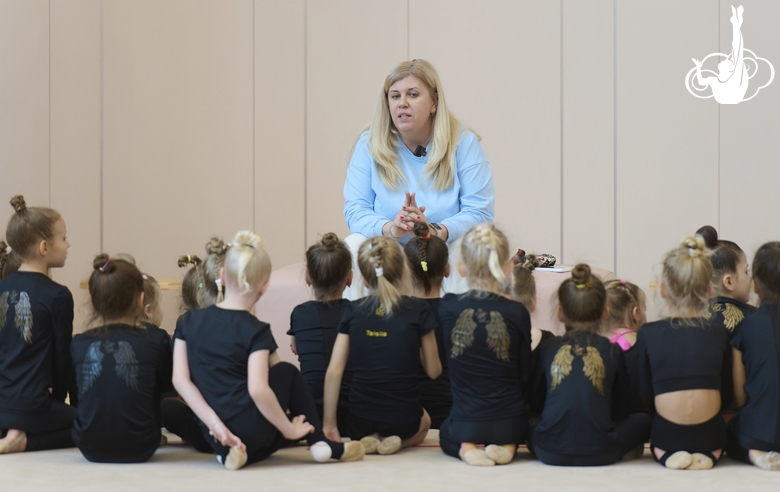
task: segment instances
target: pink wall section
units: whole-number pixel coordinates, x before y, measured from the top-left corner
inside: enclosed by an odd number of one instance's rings
[[[588,261],[648,288],[663,253],[706,222],[720,228],[723,236],[740,243],[750,256],[763,241],[776,238],[780,227],[774,183],[779,181],[780,92],[775,81],[755,99],[732,107],[690,97],[682,83],[693,58],[729,49],[730,2],[660,0],[652,2],[616,1],[327,0],[70,0],[0,0],[0,199],[23,193],[30,204],[56,207],[66,217],[72,246],[67,266],[52,275],[77,293],[77,330],[84,328],[87,298],[77,284],[89,275],[91,258],[100,251],[133,253],[144,271],[160,278],[183,276],[175,261],[179,254],[200,253],[212,233],[229,239],[238,229],[253,228],[263,237],[276,269],[302,260],[306,246],[327,230],[345,235],[342,188],[351,146],[371,118],[377,93],[385,74],[400,60],[423,56],[439,68],[451,109],[479,133],[493,169],[496,188],[496,220],[517,248],[555,254],[564,262]],[[780,11],[774,0],[745,0],[745,45],[780,66],[780,36],[773,23]],[[177,293],[165,293],[166,328],[172,331],[178,312]]]

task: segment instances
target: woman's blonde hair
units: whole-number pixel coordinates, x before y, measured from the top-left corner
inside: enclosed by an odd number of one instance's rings
[[[232,245],[228,250],[224,262],[225,275],[235,279],[241,292],[245,293],[257,288],[269,279],[272,270],[272,266],[270,258],[264,249],[262,239],[252,231],[245,230],[237,233],[233,240]]]
[[[662,281],[667,291],[665,299],[669,305],[680,310],[688,309],[697,311],[709,298],[711,281],[713,276],[713,267],[709,258],[710,250],[706,247],[704,238],[698,234],[693,237],[684,238],[678,247],[668,252],[663,262],[662,275]]]
[[[505,235],[492,224],[484,223],[471,228],[464,236],[461,247],[461,257],[467,271],[467,280],[470,289],[489,290],[497,287],[501,288],[506,280],[504,268],[509,259],[509,252],[508,241]]]
[[[399,288],[404,282],[405,255],[396,240],[380,236],[376,236],[365,241],[360,247],[358,253],[358,263],[361,274],[371,289],[375,290],[382,314],[390,316],[395,308],[399,305],[402,295]]]
[[[415,76],[423,83],[437,105],[437,109],[432,115],[432,135],[431,144],[427,152],[428,160],[424,170],[424,175],[431,180],[432,186],[441,192],[453,185],[455,170],[455,151],[460,135],[462,123],[449,111],[438,74],[430,62],[420,59],[403,62],[394,68],[387,76],[380,91],[373,119],[368,130],[368,143],[370,152],[375,161],[380,176],[385,186],[395,191],[406,179],[398,163],[397,151],[400,144],[397,130],[392,120],[388,105],[388,91],[394,83],[409,76]]]

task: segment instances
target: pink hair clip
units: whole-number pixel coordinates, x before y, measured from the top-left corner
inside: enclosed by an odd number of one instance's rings
[[[148,276],[146,274],[142,274],[142,278],[145,280],[148,280]]]
[[[626,281],[627,282],[625,279],[621,279],[620,281],[621,285],[626,285]]]

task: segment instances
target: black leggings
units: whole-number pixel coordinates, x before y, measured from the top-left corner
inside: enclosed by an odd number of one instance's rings
[[[26,451],[35,451],[75,447],[71,432],[73,422],[78,416],[77,409],[64,403],[53,401],[49,409],[43,413],[31,415],[0,412],[0,429],[17,429],[25,432],[27,436],[27,442]]]
[[[535,428],[529,434],[529,448],[544,464],[559,466],[601,466],[613,464],[621,459],[627,453],[638,446],[644,444],[648,435],[651,419],[649,415],[642,413],[635,413],[622,420],[614,421],[614,432],[617,450],[608,453],[596,455],[589,454],[585,455],[561,454],[548,451],[535,444]]]
[[[464,442],[472,442],[478,444],[521,444],[525,442],[527,431],[527,416],[518,416],[516,417],[485,421],[468,421],[460,420],[449,417],[443,421],[440,430],[440,445],[443,452],[451,456],[459,458],[460,445]]]
[[[746,435],[739,433],[739,414],[737,414],[726,423],[728,440],[725,450],[730,458],[741,461],[748,464],[752,464],[749,455],[749,450],[753,449],[766,452],[773,451],[780,452],[780,443],[771,443],[752,438]]]
[[[178,399],[168,398],[161,401],[161,412],[162,424],[169,432],[179,436],[182,440],[191,445],[199,452],[209,453],[213,453],[213,448],[205,438],[194,412],[184,403]]]
[[[314,432],[305,437],[309,445],[323,440],[331,446],[332,458],[337,459],[342,456],[344,448],[343,444],[326,440],[322,430],[322,425],[309,387],[296,367],[286,362],[280,362],[270,368],[268,375],[269,383],[282,409],[289,410],[291,416],[305,415],[306,419],[314,428]],[[287,442],[283,436],[260,412],[254,404],[252,408],[223,422],[247,447],[247,464],[263,460],[280,448]],[[208,429],[201,423],[204,437],[218,456],[226,457],[230,448],[222,445],[208,434]]]
[[[718,460],[711,452],[724,449],[727,443],[726,423],[720,413],[716,414],[713,418],[703,423],[691,425],[682,425],[671,422],[656,413],[653,418],[651,433],[651,448],[653,448],[653,457],[662,464],[665,464],[666,459],[677,451],[685,451],[691,453],[700,453],[710,456],[714,465]],[[661,458],[656,457],[655,447],[665,452]]]

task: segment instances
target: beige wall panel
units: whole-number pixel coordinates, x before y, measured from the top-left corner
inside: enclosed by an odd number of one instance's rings
[[[182,277],[184,272],[175,266],[179,254],[201,253],[209,235],[216,234],[230,240],[239,229],[253,229],[253,1],[144,1],[105,1],[104,6],[104,249],[112,254],[121,251],[133,253],[144,270],[157,277]],[[168,313],[164,324],[169,330],[175,321],[175,313]]]
[[[89,302],[88,292],[79,288],[80,281],[88,277],[92,270],[92,259],[100,250],[100,8],[100,0],[77,0],[51,3],[51,204],[65,217],[71,246],[66,267],[52,271],[55,280],[68,286],[74,295],[75,305],[75,332],[83,331],[89,312],[85,305]]]
[[[410,58],[423,58],[432,62],[439,71],[449,104],[453,111],[483,137],[482,145],[492,166],[496,197],[496,223],[509,237],[512,248],[521,247],[530,252],[546,252],[559,255],[561,247],[560,236],[560,37],[561,18],[560,2],[544,2],[508,0],[484,2],[453,2],[449,0],[411,0],[410,5]]]
[[[780,195],[777,190],[780,179],[780,143],[777,138],[780,133],[780,48],[778,41],[777,20],[780,16],[780,3],[773,0],[739,2],[744,6],[742,33],[745,47],[773,64],[776,72],[774,81],[754,98],[736,105],[720,105],[720,233],[723,238],[737,242],[747,254],[749,262],[752,266],[754,251],[768,240],[780,241]],[[731,51],[731,3],[721,1],[720,18],[720,52],[727,54]],[[754,88],[763,85],[768,81],[769,69],[765,63],[761,62],[759,69],[751,80],[746,97],[754,93]],[[712,98],[702,103],[717,104]]]
[[[264,239],[267,250],[276,269],[302,260],[305,249],[305,62],[304,52],[305,0],[255,0],[255,229]]]
[[[314,243],[322,233],[332,231],[343,237],[348,233],[343,214],[343,187],[352,146],[373,115],[377,95],[387,73],[396,65],[407,58],[407,0],[310,0],[307,4],[307,87],[307,175],[307,244]]]
[[[614,0],[599,0],[584,2],[577,0],[564,0],[563,5],[563,187],[562,191],[563,213],[563,244],[562,261],[568,264],[583,262],[614,271],[614,75]]]
[[[2,175],[0,182],[0,238],[4,238],[7,221],[14,210],[7,203],[15,194],[23,194],[29,206],[49,206],[49,5],[47,0],[3,0],[0,4],[0,168]]]
[[[716,49],[718,36],[718,6],[706,0],[694,2],[663,1],[650,2],[618,1],[617,6],[617,216],[616,273],[619,278],[627,278],[647,290],[654,268],[662,259],[665,252],[677,245],[683,236],[693,234],[702,224],[717,222],[718,196],[718,107],[690,95],[685,88],[684,77],[692,66],[691,57],[700,58]],[[649,316],[657,316],[657,311],[651,306]]]

